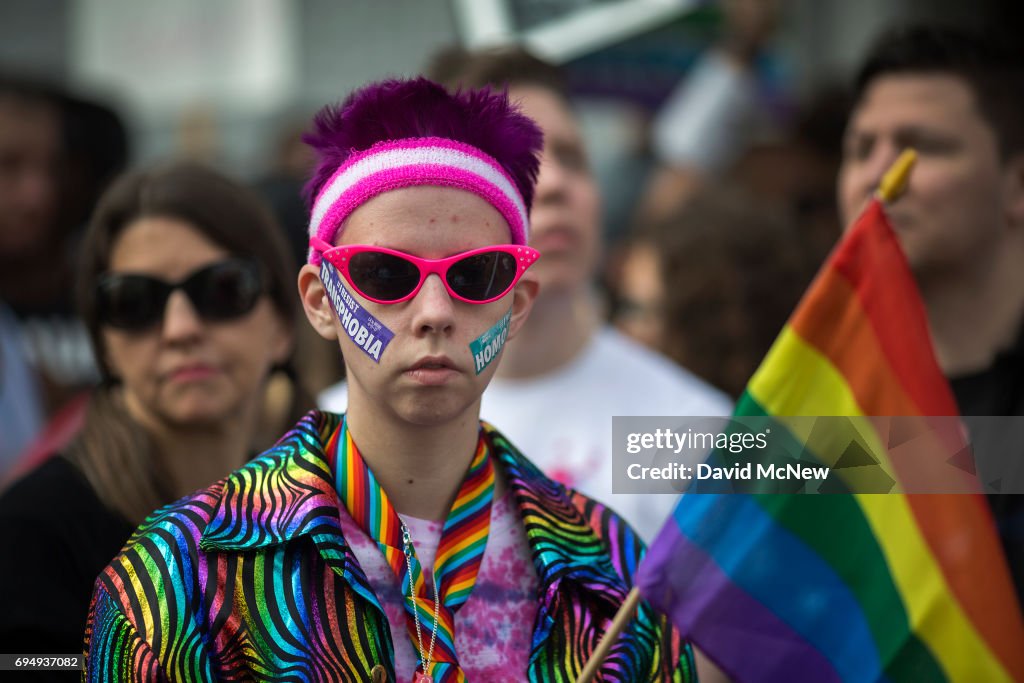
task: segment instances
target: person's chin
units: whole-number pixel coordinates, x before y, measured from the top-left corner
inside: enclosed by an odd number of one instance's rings
[[[421,394],[417,396],[407,396],[399,411],[405,421],[417,426],[435,426],[452,421],[464,415],[466,411],[472,406],[472,401],[468,401],[460,392],[448,391],[434,391],[428,396]]]
[[[165,412],[170,417],[170,421],[180,428],[185,429],[202,429],[211,427],[223,422],[228,411],[224,410],[223,406],[218,403],[208,402],[193,402],[174,406]]]

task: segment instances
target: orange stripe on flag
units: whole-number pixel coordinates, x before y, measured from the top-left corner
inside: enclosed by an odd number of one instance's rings
[[[916,415],[917,409],[890,366],[854,290],[844,276],[832,269],[826,269],[818,278],[807,297],[812,298],[820,305],[799,307],[789,323],[794,331],[829,360],[844,378],[864,415],[875,416]],[[868,358],[878,362],[864,363]]]
[[[923,537],[931,549],[951,590],[978,631],[1017,681],[1024,681],[1024,626],[1004,558],[1002,548],[993,530],[994,526],[990,510],[984,498],[976,495],[906,495],[907,499]]]

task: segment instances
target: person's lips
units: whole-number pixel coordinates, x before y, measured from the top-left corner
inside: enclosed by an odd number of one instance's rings
[[[193,382],[207,380],[219,374],[219,370],[215,366],[198,363],[176,367],[167,373],[168,380],[175,382]]]
[[[460,373],[454,362],[446,356],[439,355],[421,357],[403,373],[417,383],[429,386],[437,386],[445,384]]]
[[[898,232],[904,232],[912,228],[914,222],[912,217],[908,212],[889,209],[886,213],[890,223],[894,230]]]

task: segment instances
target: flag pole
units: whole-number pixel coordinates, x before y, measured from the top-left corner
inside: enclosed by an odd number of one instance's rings
[[[879,199],[884,203],[890,203],[902,195],[906,188],[911,170],[916,160],[916,152],[911,148],[906,148],[899,156],[882,177],[877,193]]]
[[[640,599],[640,588],[634,587],[630,591],[621,607],[616,614],[609,628],[602,637],[577,680],[577,683],[589,683],[593,679],[608,653],[620,634],[632,619]]]

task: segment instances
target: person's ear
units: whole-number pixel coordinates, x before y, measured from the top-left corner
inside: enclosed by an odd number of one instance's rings
[[[272,360],[274,364],[279,365],[284,364],[292,355],[295,345],[295,331],[293,325],[289,321],[279,314],[275,307],[274,314],[275,329],[273,333],[273,337]]]
[[[1024,153],[1016,153],[1004,164],[1004,205],[1010,226],[1018,230],[1024,230]]]
[[[320,278],[318,267],[311,264],[306,264],[300,269],[298,277],[298,288],[306,317],[315,331],[322,337],[329,340],[337,340],[337,333],[334,323],[334,313],[327,296],[326,290]]]
[[[524,324],[528,316],[539,290],[539,282],[531,277],[530,274],[525,274],[515,286],[513,290],[512,315],[510,321],[509,338],[513,338]]]
[[[99,348],[95,350],[97,354],[102,357],[102,361],[99,363],[101,372],[104,380],[109,379],[115,382],[120,382],[120,370],[115,361],[114,356],[110,351],[108,337],[108,333],[105,329],[101,329],[98,333],[102,336],[99,342]]]

